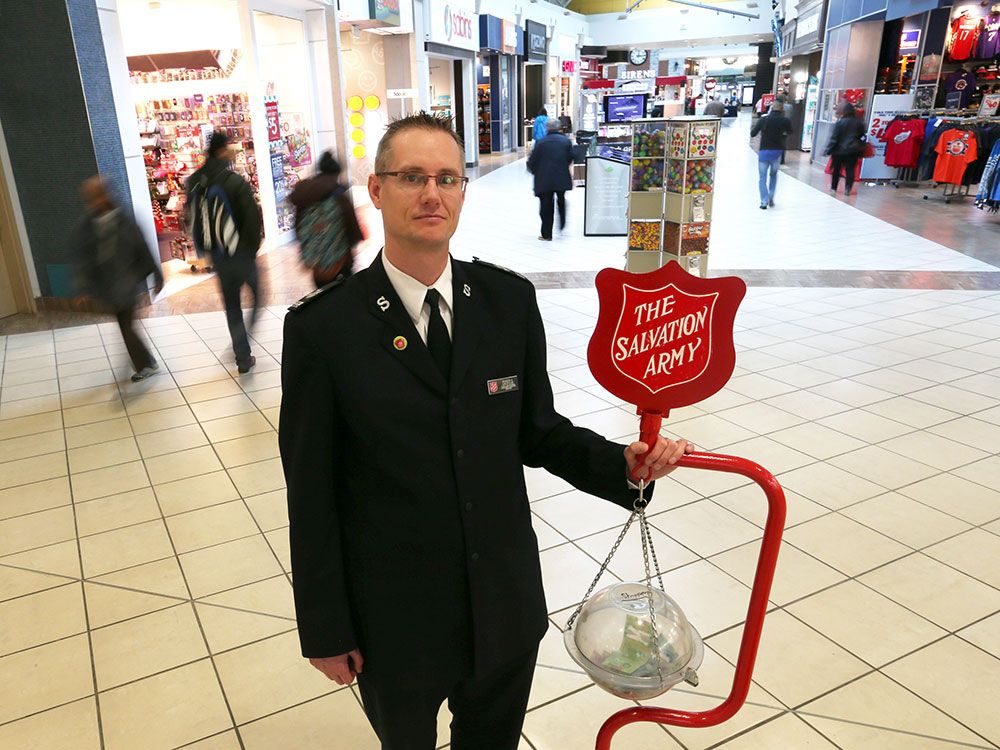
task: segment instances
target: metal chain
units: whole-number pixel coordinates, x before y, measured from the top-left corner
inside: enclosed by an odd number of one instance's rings
[[[625,537],[630,527],[637,517],[638,511],[634,509],[632,514],[626,523],[608,555],[601,565],[599,570],[579,605],[569,618],[565,630],[571,629],[576,619],[593,592],[597,584],[606,571],[612,559]],[[640,488],[640,499],[643,494]]]
[[[661,686],[664,682],[661,665],[661,658],[653,599],[653,593],[649,559],[651,546],[651,531],[645,513],[645,504],[636,511],[639,517],[643,556],[646,579],[646,596],[650,618],[653,655],[655,660],[658,678]],[[640,483],[640,499],[642,492],[642,483]]]
[[[569,631],[604,574],[634,521],[638,518],[641,538],[645,575],[646,599],[650,617],[652,643],[658,678],[662,686],[664,681],[661,665],[661,658],[653,600],[652,579],[650,564],[650,556],[652,556],[654,568],[661,590],[664,590],[661,572],[652,539],[651,530],[645,511],[647,504],[644,497],[645,483],[639,480],[639,494],[633,506],[633,511],[580,603],[567,622],[565,631]]]

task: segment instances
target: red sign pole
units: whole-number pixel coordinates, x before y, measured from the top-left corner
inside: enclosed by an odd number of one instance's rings
[[[699,402],[720,390],[730,378],[735,367],[733,332],[736,311],[746,292],[745,284],[736,277],[704,279],[688,274],[675,261],[650,273],[639,275],[609,268],[598,273],[596,284],[600,302],[598,321],[588,348],[588,362],[596,380],[615,396],[636,405],[640,418],[640,440],[651,447],[656,443],[662,421],[671,409]],[[786,508],[783,491],[772,474],[754,462],[739,457],[693,452],[678,460],[678,467],[742,474],[762,487],[768,502],[768,513],[732,689],[726,701],[710,711],[696,712],[650,707],[634,707],[618,712],[606,721],[597,738],[596,750],[610,750],[613,734],[627,724],[643,721],[690,727],[707,727],[727,721],[740,709],[748,695],[784,525]]]
[[[725,701],[711,710],[699,712],[644,706],[625,709],[613,715],[604,723],[597,737],[596,750],[610,750],[614,734],[629,723],[648,722],[695,728],[714,726],[730,719],[743,705],[748,695],[781,541],[785,521],[786,505],[783,491],[773,474],[757,464],[744,458],[717,454],[693,453],[681,458],[676,465],[681,467],[740,474],[754,480],[764,491],[768,504],[768,513],[749,604],[747,616],[731,690]]]

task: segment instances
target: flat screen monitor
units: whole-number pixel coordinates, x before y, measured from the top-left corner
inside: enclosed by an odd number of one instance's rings
[[[604,98],[605,122],[619,122],[645,118],[648,94],[644,94],[612,95]]]

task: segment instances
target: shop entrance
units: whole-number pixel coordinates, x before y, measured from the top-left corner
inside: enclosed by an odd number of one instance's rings
[[[248,10],[236,0],[163,0],[157,4],[141,0],[118,0],[118,10],[160,260],[170,288],[175,290],[199,281],[198,272],[208,268],[195,254],[185,223],[185,184],[193,172],[204,162],[204,149],[213,130],[227,133],[234,153],[233,169],[249,183],[262,210],[266,250],[291,240],[295,217],[285,199],[296,183],[311,172],[314,159],[313,126],[314,89],[307,51],[304,18]]]

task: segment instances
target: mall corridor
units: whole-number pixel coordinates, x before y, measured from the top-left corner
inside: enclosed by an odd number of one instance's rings
[[[717,727],[692,731],[635,724],[620,732],[615,746],[636,750],[759,750],[966,750],[1000,745],[1000,457],[1000,266],[948,246],[946,211],[933,240],[911,233],[783,172],[772,211],[757,209],[755,157],[746,146],[746,122],[723,130],[710,268],[743,276],[751,287],[736,319],[737,370],[725,389],[702,403],[673,412],[664,429],[707,450],[748,457],[774,471],[788,495],[788,520],[750,701],[735,718]],[[372,750],[378,747],[355,688],[338,688],[300,657],[293,610],[284,486],[277,444],[283,316],[302,287],[293,249],[273,250],[271,301],[252,335],[258,365],[251,374],[237,375],[222,311],[170,312],[170,297],[141,322],[162,370],[141,384],[128,383],[129,363],[114,322],[74,325],[0,337],[0,747],[13,749]],[[638,430],[633,411],[597,385],[584,359],[596,317],[595,271],[622,263],[624,237],[582,237],[582,191],[570,193],[570,225],[553,243],[538,242],[536,206],[522,160],[473,181],[453,248],[455,258],[481,257],[527,274],[538,285],[557,409],[576,423],[626,443]],[[677,687],[652,703],[697,711],[718,703],[729,690],[764,519],[762,494],[741,479],[680,470],[657,486],[649,516],[667,588],[706,640],[700,685]],[[628,515],[538,469],[526,474],[551,624],[539,654],[520,750],[576,750],[591,747],[600,723],[627,703],[595,687],[564,651],[560,632]],[[642,579],[638,536],[631,534],[602,581]],[[374,231],[361,263],[378,251],[377,214],[369,215]],[[447,710],[442,708],[439,737],[447,747]],[[215,282],[204,282],[202,297],[214,298]]]

